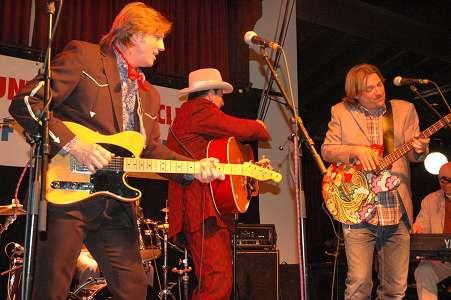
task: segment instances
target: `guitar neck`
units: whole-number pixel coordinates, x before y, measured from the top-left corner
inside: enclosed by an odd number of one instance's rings
[[[379,164],[378,171],[381,171],[388,168],[390,166],[396,161],[407,153],[413,149],[412,141],[404,144],[398,148],[393,152],[389,154],[382,159]],[[450,122],[451,118],[451,113],[450,113],[432,125],[422,132],[420,133],[419,138],[427,138],[429,137],[445,126]]]
[[[120,171],[142,173],[154,173],[189,174],[196,174],[200,173],[200,163],[197,161],[186,161],[168,160],[154,159],[132,158],[115,157],[106,168],[115,171]],[[241,164],[228,164],[220,163],[216,165],[216,169],[223,172],[226,175],[243,175],[243,169]]]

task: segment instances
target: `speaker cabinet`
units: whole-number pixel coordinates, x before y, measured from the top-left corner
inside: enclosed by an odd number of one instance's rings
[[[298,300],[300,293],[300,288],[299,283],[300,285],[299,274],[299,264],[290,264],[282,263],[279,267],[279,283],[280,295],[281,299],[286,300]],[[311,299],[324,299],[326,298],[308,297]]]
[[[255,250],[238,250],[237,253],[237,271],[236,269],[238,299],[241,300],[255,299],[264,300],[279,300],[279,254],[278,250],[269,251]]]

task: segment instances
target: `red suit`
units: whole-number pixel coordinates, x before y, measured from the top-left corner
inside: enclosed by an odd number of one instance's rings
[[[189,249],[193,257],[195,271],[199,283],[193,295],[193,299],[213,300],[229,299],[232,286],[232,266],[230,232],[228,226],[233,219],[232,215],[219,215],[215,209],[208,184],[195,181],[185,187],[174,181],[169,182],[169,211],[170,237],[182,231],[186,234]],[[253,140],[266,141],[270,139],[269,134],[263,125],[254,120],[248,120],[236,118],[223,113],[217,106],[206,99],[198,98],[184,103],[178,111],[172,126],[172,132],[168,133],[167,147],[183,155],[197,159],[205,158],[209,140],[234,136],[239,140],[251,141]],[[184,148],[179,143],[184,144]]]

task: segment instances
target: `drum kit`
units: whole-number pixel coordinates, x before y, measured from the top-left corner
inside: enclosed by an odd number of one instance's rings
[[[22,277],[23,254],[24,248],[20,244],[13,242],[8,242],[5,247],[5,251],[10,263],[9,269],[0,273],[0,277],[8,275],[7,290],[7,300],[16,300],[20,299],[20,293]],[[18,216],[27,214],[26,212],[17,199],[13,199],[11,205],[0,206],[0,215],[6,216],[4,224],[0,225],[0,238],[4,231],[6,231],[10,225],[14,223]]]
[[[158,299],[166,300],[170,299],[177,300],[172,290],[178,284],[178,299],[188,299],[188,293],[189,273],[192,269],[188,264],[188,251],[168,241],[168,228],[169,230],[168,217],[169,209],[164,207],[161,211],[165,214],[164,222],[160,222],[145,218],[138,211],[137,226],[138,243],[144,269],[151,279],[149,285],[153,286],[153,274],[148,274],[154,271],[152,264],[154,264],[159,287]],[[8,276],[7,289],[7,300],[21,300],[21,294],[22,270],[24,248],[19,243],[11,242],[5,246],[5,252],[10,262],[9,269],[0,273],[0,277]],[[68,295],[68,299],[80,300],[107,299],[111,299],[111,294],[108,292],[106,280],[101,277],[91,277],[74,288]],[[26,211],[16,198],[11,205],[0,206],[0,216],[7,216],[3,225],[0,224],[0,236],[16,220],[17,216],[26,215]],[[179,266],[170,269],[168,265],[168,251],[169,247],[184,255],[184,258],[179,260]],[[161,268],[163,276],[163,284],[161,284],[156,260],[162,256],[163,262]],[[170,271],[178,276],[178,282],[176,283],[167,281],[169,272]]]

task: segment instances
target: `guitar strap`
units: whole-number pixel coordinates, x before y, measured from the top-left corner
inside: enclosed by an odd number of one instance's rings
[[[182,148],[184,152],[192,158],[195,159],[197,159],[192,153],[180,140],[175,134],[173,130],[172,131],[172,126],[170,126],[169,129],[170,134],[173,136],[177,144]]]
[[[394,151],[394,145],[393,143],[394,139],[393,120],[393,116],[391,102],[387,100],[386,105],[386,111],[383,117],[383,140],[384,156]]]

